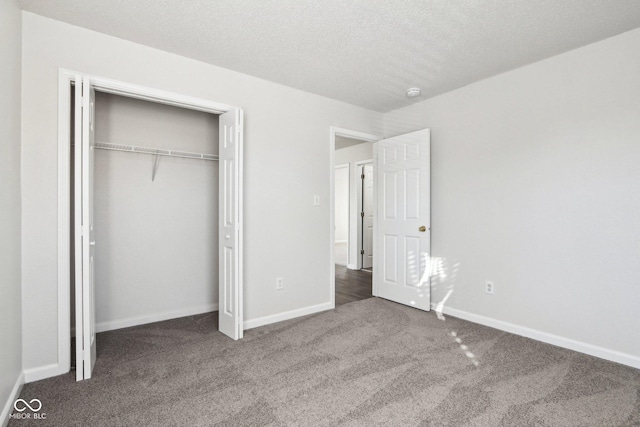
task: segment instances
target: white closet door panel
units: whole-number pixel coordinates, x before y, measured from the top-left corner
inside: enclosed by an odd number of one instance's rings
[[[94,169],[95,135],[94,117],[95,111],[95,90],[91,86],[89,78],[85,77],[83,81],[83,136],[82,140],[83,162],[83,195],[82,199],[83,211],[83,309],[84,357],[84,375],[85,379],[91,378],[96,358],[95,306],[95,245],[94,212]]]
[[[74,241],[76,309],[76,380],[91,378],[96,359],[95,302],[95,238],[93,202],[94,198],[94,158],[95,136],[94,120],[95,106],[95,92],[88,77],[76,76],[75,85],[74,173],[74,225],[75,237]]]
[[[243,337],[242,264],[242,149],[243,135],[241,110],[232,110],[221,115],[219,123],[220,129],[220,149],[219,156],[220,172],[219,189],[222,203],[220,203],[219,246],[220,259],[219,280],[219,331],[236,340]]]
[[[74,166],[73,174],[74,176],[74,202],[73,206],[74,212],[74,255],[74,268],[75,322],[76,334],[75,338],[76,344],[75,348],[76,370],[76,381],[80,381],[84,379],[83,324],[83,279],[82,212],[82,118],[82,78],[79,74],[75,76],[74,99],[74,142],[73,146]]]

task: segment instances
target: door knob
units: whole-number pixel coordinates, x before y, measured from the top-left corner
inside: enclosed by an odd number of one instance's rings
[[[419,228],[419,232],[426,232],[426,227],[424,226],[420,226]]]
[[[90,246],[95,246],[96,242],[94,241],[90,241]]]

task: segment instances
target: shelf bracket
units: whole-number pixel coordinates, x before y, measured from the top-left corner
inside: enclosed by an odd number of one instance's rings
[[[156,175],[158,166],[159,159],[159,155],[157,154],[155,155],[154,156],[154,160],[152,172],[152,182],[156,181],[155,180]]]

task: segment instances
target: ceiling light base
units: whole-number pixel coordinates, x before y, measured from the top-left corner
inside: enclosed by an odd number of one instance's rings
[[[407,89],[406,94],[406,96],[411,98],[419,96],[421,93],[421,89],[416,87],[411,88]]]

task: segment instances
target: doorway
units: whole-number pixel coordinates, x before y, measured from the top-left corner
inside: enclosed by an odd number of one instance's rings
[[[334,167],[339,162],[344,162],[342,156],[336,155],[340,136],[352,140],[351,145],[358,146],[357,141],[371,142],[373,147],[372,174],[373,178],[372,283],[372,295],[390,300],[426,311],[430,310],[430,237],[431,233],[430,218],[430,129],[425,129],[380,140],[376,136],[338,128],[330,128],[331,163],[330,186],[332,203],[335,196]],[[344,268],[335,265],[334,245],[335,235],[335,220],[332,204],[330,241],[331,265],[331,300],[338,306],[338,287],[342,279],[338,274],[344,274],[348,286],[350,279],[348,275],[354,271],[362,273],[362,257],[358,257],[350,243],[348,266]],[[351,209],[350,218],[357,214],[364,215],[361,210]],[[353,182],[358,182],[352,171]],[[354,168],[356,175],[359,168]],[[363,228],[367,227],[362,220]]]
[[[61,363],[70,369],[70,306],[75,305],[76,358],[76,380],[90,378],[96,358],[96,297],[94,259],[96,246],[100,246],[94,226],[94,164],[96,149],[103,148],[116,151],[134,152],[133,156],[152,154],[153,166],[147,170],[150,181],[155,180],[163,162],[167,173],[173,157],[206,160],[207,153],[195,157],[193,152],[156,147],[138,147],[126,144],[96,141],[95,123],[96,103],[96,92],[122,96],[147,102],[218,115],[219,119],[218,161],[219,161],[217,209],[218,213],[217,229],[219,237],[217,262],[218,266],[219,330],[234,339],[243,338],[242,311],[242,169],[243,115],[241,110],[223,104],[82,74],[61,70],[59,81],[59,193],[58,239],[59,289],[58,302],[60,317],[58,341]],[[75,289],[75,303],[71,304],[68,298],[72,281]],[[188,226],[187,222],[173,217],[174,226]],[[137,264],[139,256],[127,257],[130,263]],[[157,207],[154,211],[159,216],[163,215],[163,208]],[[160,156],[166,156],[170,159],[159,163]],[[149,250],[153,251],[156,247],[150,241]],[[157,229],[157,234],[162,235],[163,229]]]
[[[373,232],[373,159],[373,147],[378,138],[374,135],[343,129],[331,128],[331,199],[332,203],[331,234],[331,298],[335,306],[372,297],[372,276],[373,244],[372,235],[365,235]]]

